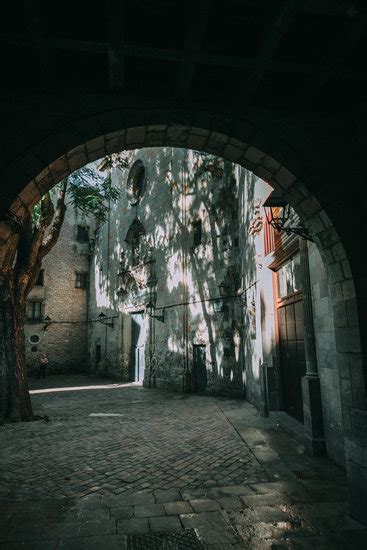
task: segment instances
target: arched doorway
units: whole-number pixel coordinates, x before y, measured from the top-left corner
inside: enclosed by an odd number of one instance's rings
[[[109,153],[117,152],[121,150],[161,145],[190,148],[212,153],[244,166],[282,193],[298,214],[302,222],[313,235],[327,273],[335,323],[336,353],[339,376],[343,382],[340,396],[345,440],[346,460],[355,506],[365,491],[359,481],[364,474],[362,435],[366,419],[365,369],[357,300],[355,286],[346,248],[337,231],[340,226],[340,213],[334,213],[333,220],[312,191],[317,185],[312,177],[308,185],[306,164],[287,144],[278,142],[278,154],[273,153],[276,149],[275,142],[269,133],[269,147],[259,132],[246,121],[241,121],[233,133],[230,127],[233,123],[212,113],[203,113],[194,125],[186,123],[191,117],[186,113],[159,112],[147,114],[140,111],[131,112],[131,122],[122,130],[111,129],[116,125],[113,112],[99,114],[97,127],[95,118],[78,122],[86,138],[81,144],[80,139],[63,130],[55,134],[55,144],[48,148],[48,154],[42,154],[45,143],[41,143],[21,159],[16,169],[14,165],[7,170],[8,176],[14,170],[15,184],[6,197],[8,209],[0,227],[1,248],[5,257],[7,242],[12,233],[12,220],[22,217],[27,208],[34,205],[42,196],[60,180],[78,168]],[[45,164],[38,158],[58,158]],[[32,179],[25,185],[27,173],[32,175]],[[143,119],[149,120],[155,124],[142,124]],[[246,142],[236,137],[243,135]],[[69,152],[60,155],[61,150]]]

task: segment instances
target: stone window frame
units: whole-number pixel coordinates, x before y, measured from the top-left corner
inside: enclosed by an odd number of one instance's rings
[[[76,240],[79,242],[84,243],[88,243],[90,237],[89,233],[90,229],[88,225],[77,224],[76,228],[76,232],[77,232],[76,236]]]
[[[75,274],[75,288],[78,289],[84,289],[84,290],[88,288],[88,273],[86,272],[76,271]]]
[[[28,300],[26,306],[26,321],[30,323],[34,322],[38,322],[42,321],[43,315],[43,300],[31,299],[33,300]],[[36,304],[40,306],[36,308]],[[28,314],[31,313],[31,315]]]
[[[146,188],[147,181],[146,172],[146,168],[142,160],[138,158],[134,163],[131,168],[127,179],[126,188],[126,192],[128,201],[131,206],[137,205],[140,201],[145,192]],[[141,181],[142,173],[143,175],[143,181]]]
[[[39,334],[35,333],[32,333],[32,334],[28,336],[28,340],[29,344],[33,346],[37,346],[41,342],[41,338]],[[33,339],[34,337],[38,338],[35,342]]]
[[[141,221],[136,217],[131,224],[128,230],[127,234],[125,238],[125,242],[130,246],[131,256],[131,265],[134,266],[138,265],[142,260],[140,252],[141,238],[145,237],[146,233],[145,229]]]

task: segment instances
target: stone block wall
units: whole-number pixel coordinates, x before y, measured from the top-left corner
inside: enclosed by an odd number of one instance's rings
[[[77,225],[85,223],[83,219],[70,205],[67,210],[64,223],[57,243],[48,255],[44,258],[42,266],[44,270],[44,285],[34,287],[27,300],[42,300],[42,315],[51,319],[45,331],[45,323],[28,320],[25,325],[26,347],[26,359],[28,367],[31,373],[37,372],[40,355],[44,352],[49,356],[49,373],[60,373],[86,369],[87,363],[87,314],[88,306],[87,302],[88,290],[75,287],[76,272],[89,273],[89,243],[77,242]],[[41,341],[36,345],[31,343],[29,339],[32,335],[38,335]]]
[[[318,370],[320,381],[324,429],[328,455],[340,465],[345,465],[345,459],[341,395],[344,390],[344,379],[342,375],[343,370],[337,366],[343,361],[343,355],[337,352],[336,346],[335,329],[338,319],[334,319],[327,275],[321,257],[315,244],[309,244],[309,255],[310,276],[312,292],[312,302],[314,322]]]

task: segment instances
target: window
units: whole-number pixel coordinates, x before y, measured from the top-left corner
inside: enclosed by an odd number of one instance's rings
[[[37,334],[32,334],[28,339],[31,344],[35,345],[39,343],[40,341],[40,336]]]
[[[88,275],[89,274],[85,273],[76,272],[75,287],[76,288],[86,289],[88,285]]]
[[[143,261],[144,257],[145,239],[145,231],[144,227],[139,219],[135,218],[130,226],[126,236],[125,241],[130,245],[131,249],[131,264],[134,266],[138,264]]]
[[[26,308],[26,314],[27,320],[40,320],[42,317],[42,302],[40,301],[31,301],[27,303]]]
[[[133,187],[134,196],[139,197],[142,195],[144,189],[145,181],[145,170],[144,166],[142,166],[137,175],[134,182]]]
[[[193,222],[193,246],[195,247],[201,244],[202,240],[202,221],[200,220],[196,220],[198,221]]]
[[[144,165],[141,160],[137,160],[133,165],[129,173],[127,184],[127,196],[129,201],[131,205],[137,204],[142,196],[145,190],[146,184],[146,173]]]
[[[41,269],[38,276],[37,280],[35,284],[37,286],[44,286],[44,271],[45,270]]]
[[[87,226],[81,225],[77,225],[77,241],[82,242],[89,242],[89,227]]]
[[[292,258],[278,270],[279,297],[282,298],[288,295],[293,294],[301,289],[301,275],[300,254],[298,253]]]

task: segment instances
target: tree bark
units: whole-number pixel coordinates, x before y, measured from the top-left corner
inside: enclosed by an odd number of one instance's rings
[[[26,312],[26,301],[24,297],[15,304],[14,324],[15,346],[15,370],[16,384],[17,404],[21,421],[31,420],[33,416],[32,406],[29,391],[27,371],[25,349],[25,339],[24,328]]]
[[[25,360],[25,341],[24,332],[25,310],[25,299],[14,292],[12,269],[3,269],[0,273],[0,302],[1,306],[0,323],[0,382],[1,386],[0,399],[0,421],[28,421],[33,417],[32,407],[29,393]]]
[[[16,378],[14,364],[15,353],[14,312],[14,305],[11,281],[11,271],[2,269],[0,273],[0,421],[2,422],[7,419],[14,420],[19,419],[17,403]]]

